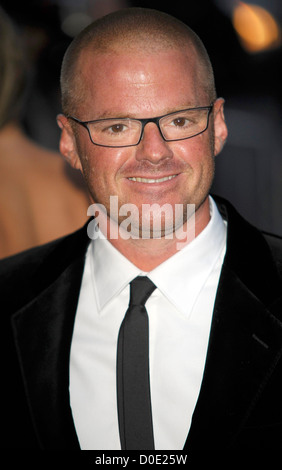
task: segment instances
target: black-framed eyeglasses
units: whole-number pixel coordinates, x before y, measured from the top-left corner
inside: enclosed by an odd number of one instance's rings
[[[70,119],[86,128],[89,134],[91,142],[96,145],[106,147],[126,147],[135,146],[139,144],[143,136],[145,126],[151,122],[156,124],[162,137],[166,141],[177,141],[191,138],[204,132],[208,127],[210,114],[213,107],[213,102],[210,106],[189,108],[160,116],[152,118],[141,119],[121,118],[113,118],[84,121],[72,116],[66,116]]]

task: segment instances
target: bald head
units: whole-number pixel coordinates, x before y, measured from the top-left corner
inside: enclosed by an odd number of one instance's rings
[[[198,68],[199,85],[210,101],[214,100],[216,96],[213,72],[209,57],[201,40],[188,26],[170,15],[156,10],[139,8],[126,8],[103,17],[92,23],[75,38],[65,53],[61,73],[61,87],[63,112],[67,115],[73,114],[80,104],[86,97],[83,82],[83,57],[90,54],[94,57],[98,54],[113,54],[130,52],[155,54],[170,49],[178,49],[191,56]]]

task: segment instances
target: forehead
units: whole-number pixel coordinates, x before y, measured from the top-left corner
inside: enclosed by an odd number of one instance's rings
[[[88,50],[81,55],[79,68],[81,85],[85,91],[85,98],[79,109],[84,119],[93,119],[102,117],[121,116],[143,117],[162,114],[184,107],[200,105],[203,92],[199,83],[199,69],[196,56],[193,50],[170,49],[151,53],[140,51],[133,51],[129,52],[123,51],[96,54]]]

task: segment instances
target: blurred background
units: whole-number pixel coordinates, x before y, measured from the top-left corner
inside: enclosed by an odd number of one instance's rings
[[[30,79],[22,121],[27,134],[40,144],[52,150],[58,150],[59,132],[56,122],[56,114],[60,112],[59,75],[62,58],[65,50],[74,35],[96,18],[114,10],[130,6],[155,8],[172,14],[192,27],[204,42],[214,67],[218,95],[226,99],[225,113],[229,131],[228,143],[216,160],[216,175],[213,187],[213,192],[229,199],[247,219],[263,230],[282,236],[282,77],[282,0],[253,0],[253,2],[233,0],[160,1],[94,0],[26,0],[22,2],[0,0],[0,5],[16,23],[28,54]]]

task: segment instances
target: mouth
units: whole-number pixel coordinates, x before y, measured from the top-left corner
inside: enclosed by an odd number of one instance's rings
[[[173,174],[175,175],[172,175],[160,178],[150,178],[134,177],[130,177],[128,178],[129,180],[134,182],[150,184],[159,183],[165,182],[170,180],[179,175],[177,174]]]

